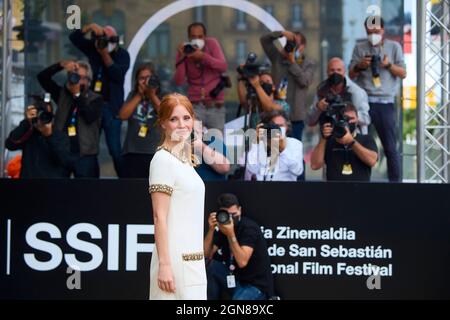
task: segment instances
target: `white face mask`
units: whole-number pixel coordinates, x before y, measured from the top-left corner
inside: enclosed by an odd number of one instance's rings
[[[116,43],[108,43],[108,52],[110,53],[116,49],[117,45]]]
[[[193,39],[192,41],[191,39],[191,44],[197,47],[201,50],[204,48],[205,44],[205,43],[204,39]]]
[[[375,34],[369,34],[368,37],[368,41],[373,45],[371,46],[376,46],[381,43],[382,39],[382,35],[373,33]]]

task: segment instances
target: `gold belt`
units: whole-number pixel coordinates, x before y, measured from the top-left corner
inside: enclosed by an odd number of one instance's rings
[[[200,252],[196,253],[182,254],[182,259],[185,261],[195,261],[202,260],[204,256],[203,252]]]

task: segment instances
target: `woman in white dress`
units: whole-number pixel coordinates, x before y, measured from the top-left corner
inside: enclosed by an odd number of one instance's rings
[[[195,162],[190,141],[191,133],[194,126],[194,113],[191,102],[185,96],[178,94],[169,94],[162,99],[158,116],[163,135],[163,142],[150,163],[149,190],[151,196],[155,229],[155,249],[152,256],[150,271],[150,299],[162,300],[160,299],[205,300],[207,295],[206,273],[203,252],[204,214],[204,200],[205,188],[203,182],[194,169]]]

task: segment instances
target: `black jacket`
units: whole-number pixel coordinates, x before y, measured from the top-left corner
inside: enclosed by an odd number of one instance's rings
[[[33,128],[27,120],[23,120],[10,134],[5,143],[7,149],[13,151],[22,149],[21,174],[21,178],[59,178],[68,177],[68,170],[73,167],[77,159],[70,154],[69,147],[69,142],[67,137],[59,131],[54,130],[51,136],[47,137],[43,136],[40,132]]]

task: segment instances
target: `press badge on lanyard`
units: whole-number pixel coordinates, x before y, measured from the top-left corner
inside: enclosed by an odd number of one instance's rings
[[[138,136],[142,138],[145,138],[148,132],[148,126],[145,124],[141,124]]]

